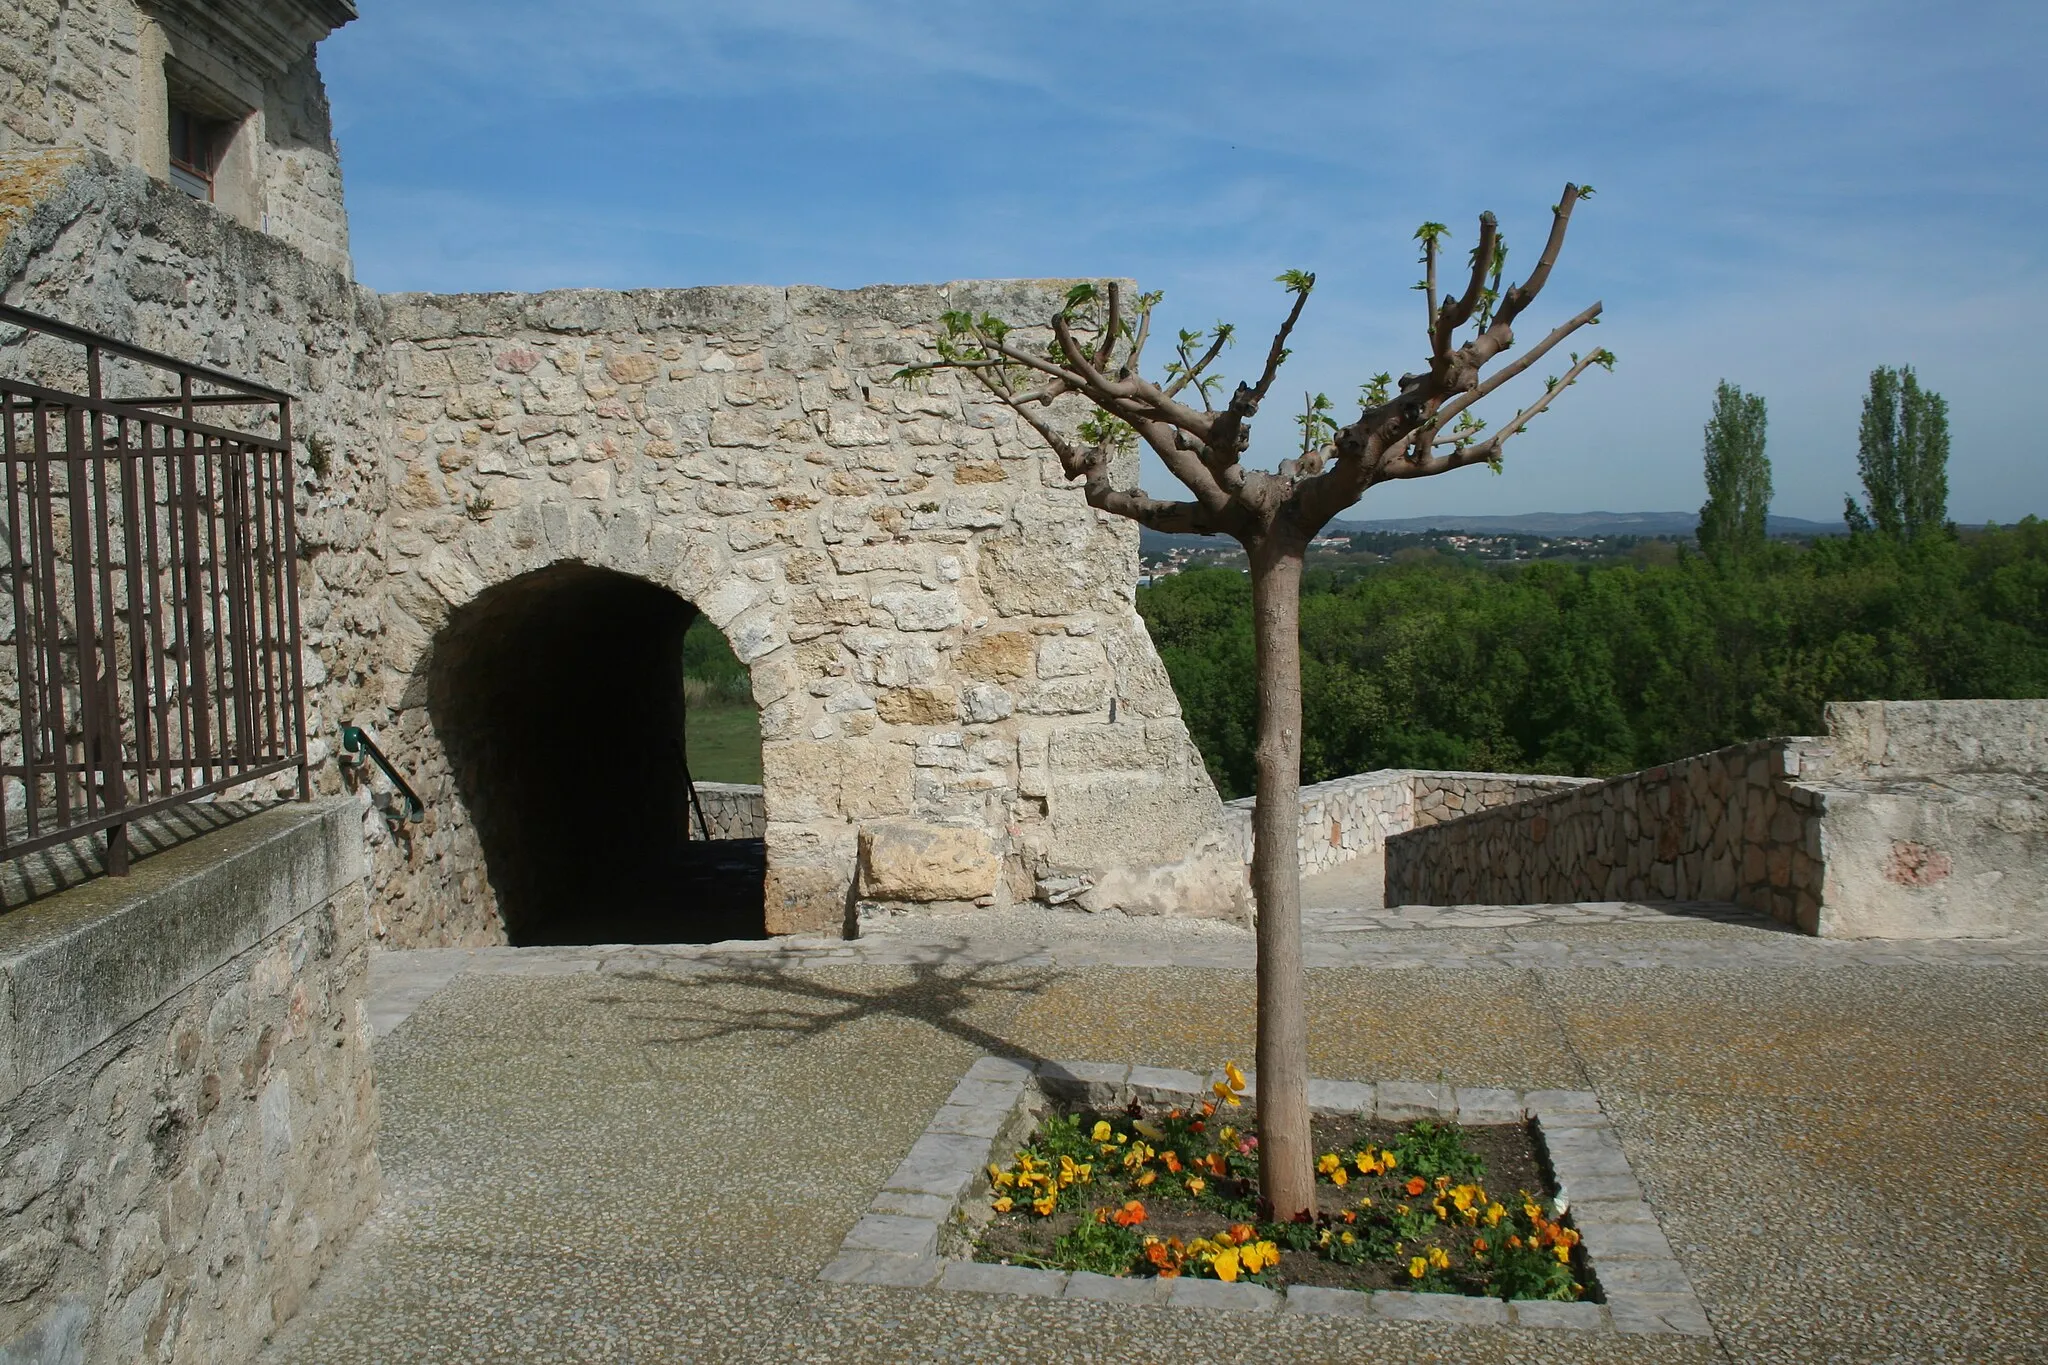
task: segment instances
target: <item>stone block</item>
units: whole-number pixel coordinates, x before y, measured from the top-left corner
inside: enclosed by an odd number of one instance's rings
[[[895,1215],[942,1223],[952,1215],[956,1200],[936,1195],[885,1189],[870,1202],[868,1213]]]
[[[921,726],[949,725],[959,718],[960,706],[959,698],[951,687],[910,687],[882,691],[875,699],[875,708],[881,719],[891,724]]]
[[[929,1257],[936,1253],[938,1223],[932,1220],[895,1215],[867,1214],[860,1219],[844,1239],[843,1250],[877,1252],[900,1257]]]
[[[963,1083],[974,1081],[1009,1084],[1020,1086],[1034,1074],[1033,1064],[1022,1059],[990,1055],[978,1059],[966,1072]]]
[[[995,893],[1002,865],[985,831],[898,821],[865,826],[859,833],[859,872],[861,896],[872,900],[922,902],[967,901]]]
[[[958,668],[968,677],[987,682],[1008,682],[1031,675],[1037,646],[1035,636],[1022,631],[1000,630],[970,638],[960,651]]]
[[[1579,1206],[1573,1205],[1574,1220],[1579,1226],[1587,1254],[1593,1257],[1603,1276],[1609,1262],[1633,1259],[1670,1260],[1674,1257],[1668,1241],[1660,1226],[1653,1222],[1616,1222],[1590,1221],[1579,1215]]]
[[[927,1132],[916,1141],[905,1158],[885,1184],[884,1189],[957,1198],[968,1186],[987,1160],[991,1140],[965,1135]]]
[[[1021,1092],[1023,1083],[1031,1072],[1023,1063],[1016,1063],[1018,1069],[1015,1077],[997,1080],[980,1079],[971,1068],[966,1077],[956,1084],[946,1101],[947,1106],[992,1107],[1013,1108]],[[985,1062],[1008,1063],[1009,1059],[983,1058]],[[992,1066],[990,1072],[998,1070]]]
[[[1712,1335],[1712,1328],[1697,1298],[1691,1293],[1655,1293],[1622,1290],[1607,1294],[1607,1309],[1615,1331],[1630,1334],[1664,1334],[1707,1337]]]
[[[909,1256],[862,1249],[849,1249],[840,1251],[820,1272],[819,1278],[830,1282],[869,1284],[902,1287],[922,1287],[932,1285],[939,1277],[943,1263],[934,1255]]]
[[[1368,1083],[1311,1079],[1308,1086],[1308,1101],[1312,1112],[1328,1114],[1356,1114],[1370,1117],[1376,1113],[1377,1090],[1374,1084]]]
[[[1574,1199],[1570,1208],[1572,1220],[1578,1227],[1589,1232],[1596,1227],[1649,1225],[1658,1227],[1655,1215],[1648,1204],[1639,1199],[1607,1198],[1587,1198]]]
[[[1012,1110],[1010,1105],[966,1107],[949,1104],[941,1108],[927,1127],[927,1132],[970,1136],[993,1140],[1007,1121]]]
[[[1038,1085],[1048,1094],[1097,1105],[1118,1102],[1128,1082],[1130,1067],[1113,1063],[1046,1061],[1037,1069]]]
[[[1191,1071],[1140,1066],[1130,1068],[1128,1083],[1134,1089],[1148,1092],[1160,1102],[1175,1103],[1191,1099],[1198,1099],[1207,1093],[1207,1084],[1201,1076]]]
[[[1601,1114],[1598,1096],[1590,1091],[1547,1089],[1525,1091],[1521,1099],[1528,1112],[1541,1114],[1545,1123],[1549,1122],[1552,1114],[1562,1115],[1574,1113]]]
[[[1171,1281],[1167,1301],[1171,1306],[1201,1308],[1224,1311],[1261,1313],[1277,1311],[1282,1301],[1281,1295],[1263,1286],[1179,1277]]]
[[[1640,1200],[1643,1196],[1639,1184],[1629,1175],[1591,1175],[1575,1177],[1560,1169],[1557,1173],[1560,1192],[1574,1204],[1581,1200]]]
[[[1066,1298],[1125,1304],[1161,1304],[1166,1302],[1171,1281],[1153,1277],[1115,1277],[1086,1272],[1074,1272],[1069,1278],[1064,1293]]]
[[[1315,1316],[1360,1318],[1372,1316],[1372,1297],[1369,1293],[1313,1286],[1293,1285],[1284,1290],[1284,1308],[1287,1313]]]
[[[1522,1300],[1509,1304],[1514,1325],[1533,1328],[1586,1331],[1604,1331],[1610,1326],[1606,1309],[1598,1303],[1531,1300]]]
[[[941,1289],[1031,1297],[1060,1297],[1069,1279],[1067,1272],[1009,1265],[959,1261],[948,1261],[938,1281]]]
[[[1442,1120],[1456,1117],[1455,1094],[1450,1086],[1436,1083],[1380,1082],[1377,1087],[1376,1110],[1378,1118],[1397,1122],[1425,1118]]]
[[[1478,1087],[1457,1087],[1454,1091],[1458,1122],[1465,1124],[1509,1124],[1523,1121],[1525,1114],[1521,1094],[1512,1090]]]
[[[1375,1291],[1371,1296],[1375,1316],[1391,1320],[1440,1323],[1464,1326],[1504,1326],[1510,1321],[1507,1305],[1500,1300],[1442,1293],[1414,1293],[1402,1291]]]
[[[1596,1260],[1594,1268],[1602,1287],[1612,1299],[1627,1292],[1658,1295],[1690,1295],[1692,1290],[1688,1279],[1678,1261],[1668,1258]]]
[[[836,933],[842,930],[846,915],[846,876],[833,868],[783,864],[771,858],[764,880],[764,924],[768,934]]]

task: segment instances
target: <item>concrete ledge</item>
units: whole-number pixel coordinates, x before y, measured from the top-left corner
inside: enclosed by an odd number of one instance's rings
[[[140,861],[126,878],[100,878],[0,916],[0,1102],[11,1100],[238,955],[364,877],[360,806],[344,798],[275,808]]]

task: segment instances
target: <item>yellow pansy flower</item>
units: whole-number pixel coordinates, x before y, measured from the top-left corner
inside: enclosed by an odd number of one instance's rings
[[[1098,1143],[1109,1141],[1113,1132],[1112,1125],[1106,1120],[1098,1120],[1094,1126],[1091,1133],[1092,1140]]]
[[[1224,1070],[1229,1087],[1234,1090],[1243,1090],[1247,1083],[1243,1073],[1234,1062],[1225,1061]]]
[[[1014,1201],[1007,1195],[994,1200],[992,1206],[996,1213],[1009,1213],[1014,1206]]]
[[[1408,1272],[1411,1278],[1418,1279],[1423,1277],[1427,1269],[1427,1263],[1425,1258],[1419,1256],[1411,1259],[1408,1266]]]
[[[1218,1253],[1212,1257],[1210,1264],[1218,1279],[1227,1283],[1234,1282],[1240,1272],[1240,1252],[1233,1248]]]

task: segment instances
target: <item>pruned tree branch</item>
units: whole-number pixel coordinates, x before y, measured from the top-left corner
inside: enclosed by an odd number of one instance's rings
[[[1284,525],[1290,536],[1308,537],[1379,480],[1419,478],[1477,463],[1499,464],[1502,448],[1593,363],[1612,364],[1604,349],[1575,359],[1567,374],[1499,430],[1487,432],[1473,409],[1600,317],[1601,304],[1591,304],[1490,374],[1487,368],[1515,345],[1513,325],[1541,295],[1562,252],[1574,208],[1591,190],[1569,183],[1553,208],[1549,234],[1528,278],[1502,291],[1506,252],[1496,217],[1482,213],[1468,277],[1455,298],[1438,293],[1442,225],[1428,222],[1415,234],[1422,244],[1429,351],[1425,367],[1390,384],[1383,375],[1368,387],[1358,419],[1340,428],[1320,417],[1323,399],[1310,399],[1299,452],[1270,473],[1243,467],[1252,422],[1271,393],[1316,278],[1294,270],[1278,278],[1294,297],[1254,377],[1237,385],[1220,411],[1210,401],[1211,373],[1232,335],[1226,324],[1208,334],[1183,332],[1164,376],[1155,382],[1139,368],[1158,295],[1128,296],[1122,284],[1076,285],[1049,321],[1051,346],[1031,342],[1000,319],[951,313],[939,360],[905,373],[957,368],[1014,411],[1058,454],[1066,476],[1082,481],[1089,504],[1160,528],[1196,526],[1253,541]],[[1111,462],[1134,441],[1144,443],[1193,497],[1169,503],[1112,486]],[[1080,444],[1054,426],[1050,415],[1062,398],[1084,396],[1107,425]],[[1202,398],[1200,411],[1180,400],[1191,384]]]
[[[1481,214],[1479,245],[1474,249],[1472,272],[1466,290],[1455,303],[1446,303],[1439,313],[1433,339],[1433,357],[1446,360],[1450,355],[1450,345],[1455,333],[1475,312],[1484,293],[1487,275],[1492,269],[1499,235],[1497,219],[1490,211]]]
[[[1544,394],[1488,439],[1459,445],[1448,454],[1390,460],[1382,477],[1389,480],[1427,477],[1479,463],[1498,465],[1506,442],[1525,428],[1529,422],[1549,407],[1556,397],[1574,384],[1589,367],[1612,360],[1605,351],[1597,351],[1579,359],[1563,377],[1547,388]]]

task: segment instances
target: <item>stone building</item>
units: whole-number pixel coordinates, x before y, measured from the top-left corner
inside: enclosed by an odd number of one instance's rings
[[[347,273],[350,259],[338,162],[324,90],[315,61],[315,45],[335,28],[357,17],[352,0],[18,0],[0,33],[0,154],[54,148],[93,149],[179,188],[244,225],[288,243],[317,263]]]
[[[833,290],[803,287],[383,297],[350,280],[338,165],[314,53],[324,34],[355,17],[348,1],[33,0],[0,30],[0,281],[7,302],[293,392],[310,732],[319,790],[344,790],[332,739],[343,722],[366,726],[426,799],[415,824],[369,813],[373,931],[394,945],[471,944],[517,939],[581,888],[660,871],[649,852],[678,837],[682,714],[674,675],[681,631],[701,612],[747,663],[762,716],[768,931],[839,931],[859,903],[994,906],[1081,884],[1129,909],[1235,914],[1244,896],[1238,852],[1134,603],[1136,529],[1089,509],[1031,433],[945,376],[916,391],[891,381],[947,307],[1049,317],[1065,286],[1053,281]],[[0,364],[30,369],[48,363],[33,345],[0,336]]]

